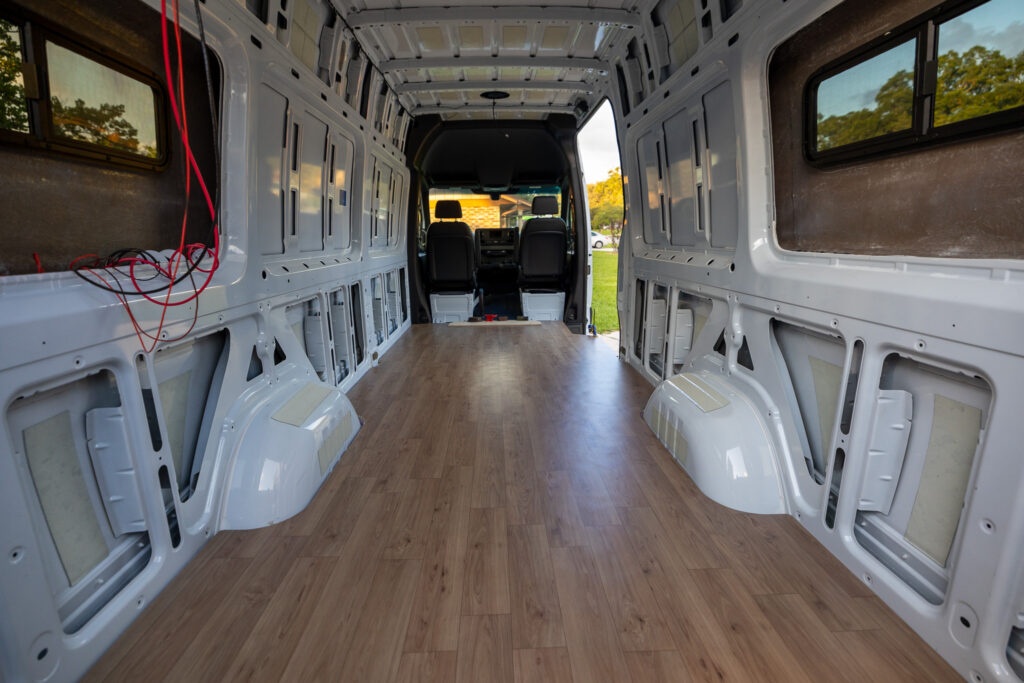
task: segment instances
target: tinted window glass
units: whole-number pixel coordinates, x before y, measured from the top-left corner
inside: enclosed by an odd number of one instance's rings
[[[29,132],[28,112],[22,73],[22,41],[19,27],[7,21],[0,19],[0,128],[25,133]]]
[[[1024,105],[1024,3],[1019,0],[992,0],[939,25],[938,45],[938,76],[934,124],[940,126],[994,113]]]
[[[53,130],[56,136],[97,145],[150,158],[159,158],[155,93],[150,86],[125,74],[98,63],[78,53],[48,41],[46,45]]]
[[[434,215],[437,200],[456,200],[460,202],[462,213],[461,221],[466,223],[473,231],[480,229],[492,229],[521,228],[532,216],[532,200],[539,196],[555,196],[561,212],[561,189],[556,186],[529,186],[517,188],[518,192],[499,193],[493,199],[491,194],[478,192],[469,189],[453,188],[432,188],[429,193],[429,209],[431,220],[439,221],[453,219],[439,219]]]
[[[910,129],[912,125],[916,39],[912,39],[875,56],[821,82],[818,87],[816,100],[817,124],[816,150],[821,151]]]

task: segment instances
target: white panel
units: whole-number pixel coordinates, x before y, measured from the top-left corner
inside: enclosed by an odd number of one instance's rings
[[[671,243],[678,246],[692,246],[696,244],[696,231],[697,227],[693,140],[690,113],[684,110],[667,120],[664,125],[665,153],[667,166]]]
[[[647,133],[638,140],[638,158],[641,171],[641,192],[643,193],[644,239],[649,244],[664,244],[663,205],[664,200],[662,182],[662,173],[660,165],[660,131],[655,130]]]
[[[136,472],[125,427],[125,417],[121,407],[92,409],[85,414],[87,444],[104,507],[114,535],[118,536],[128,533],[145,531],[147,527],[136,478]]]
[[[327,129],[327,125],[311,114],[306,114],[302,118],[299,189],[298,224],[299,249],[304,252],[324,250],[324,169]]]
[[[521,308],[524,316],[530,320],[541,321],[560,321],[563,319],[565,304],[564,306],[565,292],[543,293],[521,292]]]
[[[694,335],[694,313],[692,309],[684,308],[676,309],[675,320],[675,326],[673,343],[672,362],[674,366],[683,363],[691,348]]]
[[[737,136],[731,88],[727,80],[703,96],[707,136],[707,143],[710,160],[710,210],[711,222],[710,241],[713,247],[735,247],[737,242],[739,217],[738,200]]]
[[[646,319],[647,329],[647,338],[649,341],[649,354],[664,354],[667,324],[667,315],[668,301],[663,298],[654,298],[650,303]]]
[[[282,192],[286,118],[289,100],[269,87],[261,83],[257,99],[256,138],[256,236],[261,254],[267,255],[284,253],[284,196]]]
[[[388,243],[392,246],[399,244],[402,240],[403,234],[401,218],[403,214],[402,208],[405,200],[404,195],[404,182],[402,176],[395,172],[392,177],[391,190],[390,212],[388,217],[389,233]]]
[[[335,134],[332,138],[332,166],[331,170],[330,231],[336,245],[340,250],[348,249],[352,244],[351,225],[351,172],[353,160],[353,145],[351,141],[341,135]]]
[[[374,225],[373,236],[371,240],[371,246],[383,246],[387,244],[388,236],[388,222],[390,215],[390,199],[392,170],[387,164],[377,161],[376,165],[377,171],[372,189],[374,196],[373,204],[374,208]]]
[[[902,390],[879,390],[877,398],[863,481],[859,497],[858,510],[875,511],[888,514],[890,510],[907,450],[913,412],[913,394]]]
[[[307,312],[303,322],[304,340],[307,355],[315,371],[320,377],[324,379],[327,366],[327,351],[324,344],[324,339],[321,319],[321,315],[317,312]]]
[[[476,302],[472,293],[460,294],[440,294],[432,293],[430,297],[432,323],[463,322],[467,321],[472,314]]]

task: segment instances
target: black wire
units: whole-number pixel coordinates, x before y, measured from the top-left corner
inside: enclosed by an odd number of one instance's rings
[[[208,54],[209,50],[201,14],[200,0],[194,0],[195,9],[202,48],[202,53],[214,142],[213,146],[216,177],[216,184],[214,201],[215,213],[215,225],[219,225],[220,206],[219,202],[220,188],[220,170],[221,164],[219,142],[219,129],[217,109],[212,76]]]
[[[210,249],[204,246],[203,252],[194,263],[186,255],[185,257],[190,265],[186,271],[174,281],[163,286],[148,290],[113,288],[101,282],[97,282],[78,271],[85,269],[111,268],[120,273],[115,265],[118,259],[114,259],[113,255],[95,262],[91,265],[82,265],[72,268],[72,272],[86,282],[98,288],[108,292],[125,296],[140,294],[148,295],[164,292],[169,288],[182,282],[185,278],[189,277],[201,263],[206,254],[210,253]],[[140,252],[144,250],[132,249],[122,249],[114,254],[120,254],[124,252]]]

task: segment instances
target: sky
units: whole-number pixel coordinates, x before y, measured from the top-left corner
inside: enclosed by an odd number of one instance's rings
[[[589,185],[607,178],[608,173],[621,165],[614,125],[612,107],[606,99],[580,132],[577,139],[585,180]]]
[[[939,26],[939,53],[954,50],[961,53],[976,45],[998,50],[1007,56],[1015,56],[1024,50],[1024,0],[991,0]],[[874,109],[874,96],[889,78],[901,69],[913,69],[915,41],[911,40],[841,73],[841,77],[828,79],[819,88],[818,111],[825,116],[840,115],[865,108]]]

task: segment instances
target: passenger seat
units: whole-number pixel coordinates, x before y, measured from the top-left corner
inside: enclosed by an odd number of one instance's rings
[[[474,236],[467,224],[459,220],[462,216],[461,205],[457,200],[438,200],[435,206],[435,218],[441,219],[428,227],[426,243],[427,276],[430,295],[432,318],[434,322],[465,321],[471,316],[476,303],[476,268]]]
[[[553,196],[538,196],[533,200],[531,213],[535,216],[526,222],[519,239],[519,281],[521,301],[524,316],[537,320],[561,320],[563,316],[565,279],[568,245],[568,233],[566,224],[558,215],[558,199]]]

